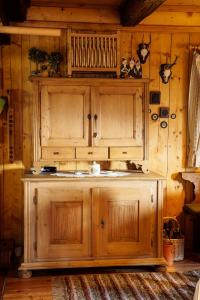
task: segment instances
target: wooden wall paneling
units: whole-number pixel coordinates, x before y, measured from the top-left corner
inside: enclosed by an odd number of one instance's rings
[[[162,33],[166,32],[170,33],[172,32],[177,33],[194,32],[199,33],[200,31],[200,25],[188,26],[185,24],[181,26],[170,25],[166,26],[165,26],[163,22],[158,26],[154,25],[150,25],[140,24],[136,26],[132,27],[126,27],[119,25],[113,24],[109,24],[87,23],[71,23],[59,21],[52,22],[40,21],[26,21],[26,23],[23,23],[23,27],[30,27],[49,28],[56,29],[58,28],[65,29],[69,27],[73,26],[73,30],[77,30],[102,31],[116,31],[116,29],[121,31],[125,31],[130,33],[137,32],[162,32]],[[22,23],[16,23],[18,22],[14,23],[15,26],[22,26]],[[56,33],[57,35],[57,30]]]
[[[187,12],[170,12],[156,11],[142,21],[140,24],[145,25],[155,25],[159,26],[165,24],[165,26],[172,26],[170,25],[179,26],[199,26],[199,22],[200,14],[199,12],[192,12],[192,15]]]
[[[182,209],[184,202],[184,195],[181,177],[179,173],[185,170],[186,164],[186,134],[187,112],[188,83],[188,63],[189,55],[188,51],[189,39],[189,34],[185,33],[186,34],[172,34],[172,43],[171,60],[173,61],[176,55],[180,56],[179,57],[177,63],[173,69],[173,77],[170,82],[170,113],[176,113],[177,116],[176,119],[169,119],[169,129],[168,152],[168,158],[167,201],[167,209],[168,215],[174,216],[174,215],[178,216],[182,213]]]
[[[4,159],[3,150],[3,129],[4,115],[5,114],[1,113],[0,118],[0,238],[2,237],[3,219],[3,182],[3,174],[4,164],[3,157]],[[0,70],[3,70],[2,57],[2,47],[0,47]],[[0,86],[0,91],[1,95],[3,94],[3,90],[2,89],[3,84],[1,81]],[[3,78],[0,79],[1,80],[3,80]]]
[[[39,36],[30,36],[30,48],[34,47],[38,48],[39,46]],[[31,72],[36,70],[36,64],[32,61],[30,61]],[[28,57],[28,52],[27,55]]]
[[[128,32],[122,31],[120,31],[120,57],[122,61],[122,58],[127,58],[127,59],[131,57],[132,55],[131,42],[131,38],[132,34]]]
[[[57,37],[39,37],[39,48],[42,50],[47,51],[48,55],[49,54],[52,52],[56,51],[60,51],[60,45],[59,38]]]
[[[10,219],[5,216],[5,222],[9,228],[10,234],[15,240],[17,244],[22,244],[23,220],[23,198],[21,177],[23,173],[22,159],[23,155],[22,153],[23,149],[22,148],[23,114],[22,87],[22,74],[21,59],[22,55],[21,48],[21,36],[14,36],[10,39],[12,40],[11,51],[11,63],[10,67],[11,77],[11,96],[10,107],[14,112],[14,163],[9,165],[8,171],[6,168],[5,179],[5,190],[9,190],[8,194],[8,198],[6,200],[10,205],[8,212],[10,217]]]
[[[21,160],[22,158],[22,132],[23,128],[22,127],[23,114],[22,103],[23,105],[22,98],[22,87],[21,82],[22,78],[22,74],[21,59],[22,55],[21,50],[21,36],[15,35],[16,36],[12,36],[12,40],[11,49],[12,52],[11,59],[11,101],[10,106],[14,111],[14,160]]]
[[[33,156],[32,149],[33,151],[32,134],[32,96],[31,98],[32,92],[32,85],[28,78],[29,78],[31,72],[30,67],[30,61],[28,58],[28,51],[30,47],[30,37],[28,36],[22,36],[22,69],[22,88],[23,110],[23,160],[22,158],[23,162],[25,168],[29,168],[32,166]]]
[[[7,113],[6,115],[3,124],[3,193],[2,202],[3,200],[2,207],[2,222],[1,220],[2,228],[2,233],[1,237],[4,238],[9,238],[11,237],[11,233],[8,226],[8,223],[5,222],[7,217],[9,221],[10,224],[10,215],[9,213],[11,205],[10,200],[8,197],[8,192],[10,192],[10,189],[6,189],[6,179],[5,181],[6,174],[9,164],[9,142],[8,121]],[[10,46],[3,46],[2,49],[2,55],[3,77],[3,91],[6,95],[8,90],[9,91],[10,91],[11,85],[11,74],[10,70],[11,66],[11,50]],[[8,108],[10,105],[10,97],[8,94]],[[10,182],[11,186],[13,186],[13,182],[11,178]]]
[[[160,128],[160,122],[164,119],[160,119],[154,122],[151,118],[151,114],[155,113],[159,114],[159,110],[160,106],[167,107],[169,106],[169,86],[162,83],[159,75],[160,63],[166,63],[166,53],[170,53],[171,45],[171,34],[167,33],[151,33],[150,64],[150,91],[161,91],[161,96],[160,105],[150,105],[151,112],[149,115],[149,169],[164,175],[162,176],[167,176],[167,166],[168,162],[167,157],[168,130],[168,128],[164,129]],[[166,214],[166,187],[165,185],[164,194],[164,201],[163,205],[164,211],[163,213]]]
[[[84,8],[84,14],[83,12],[83,8],[77,8],[73,7],[69,8],[47,7],[42,7],[32,6],[32,7],[28,9],[27,16],[27,20],[51,21],[77,22],[90,23],[103,23],[116,24],[120,24],[120,17],[119,12],[118,10],[102,8],[101,9],[93,8]]]
[[[161,91],[161,98],[160,105],[150,105],[151,113],[149,116],[149,128],[150,160],[150,168],[166,177],[167,171],[167,150],[168,132],[168,128],[164,129],[160,128],[160,122],[165,119],[160,119],[154,122],[151,118],[151,114],[155,113],[159,114],[159,107],[169,107],[169,86],[162,83],[159,75],[160,63],[166,63],[166,53],[170,53],[171,43],[171,34],[152,33],[151,36],[150,70],[150,91]],[[168,121],[167,119],[164,120]]]
[[[68,63],[69,52],[67,47],[70,35],[69,32],[69,28],[66,35],[66,29],[62,29],[61,31],[60,44],[60,51],[63,56],[63,61],[60,66],[61,77],[62,76],[66,76],[66,75],[68,72]]]

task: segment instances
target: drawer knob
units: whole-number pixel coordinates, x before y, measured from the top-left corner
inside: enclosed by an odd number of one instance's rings
[[[55,155],[58,155],[60,153],[56,151],[52,153]]]

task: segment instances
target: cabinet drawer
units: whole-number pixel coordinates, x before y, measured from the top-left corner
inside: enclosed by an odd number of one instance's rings
[[[108,159],[108,148],[104,147],[100,148],[90,147],[77,147],[76,150],[76,158],[79,159],[93,160],[98,159]]]
[[[141,147],[111,147],[110,150],[110,159],[139,159],[137,160],[143,159],[143,148]]]
[[[58,161],[63,160],[70,159],[74,159],[75,157],[75,148],[71,147],[50,147],[42,147],[42,159],[48,160],[51,159]]]

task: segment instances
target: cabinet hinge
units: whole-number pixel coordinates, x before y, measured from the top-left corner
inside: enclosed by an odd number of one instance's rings
[[[33,246],[35,251],[37,251],[37,242],[34,242]]]
[[[153,203],[154,202],[153,195],[151,195],[151,202]]]
[[[35,190],[35,193],[33,197],[33,202],[36,206],[37,205],[38,197],[37,190]]]

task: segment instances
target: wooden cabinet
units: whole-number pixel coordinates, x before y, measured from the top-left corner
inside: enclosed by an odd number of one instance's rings
[[[147,159],[148,139],[147,116],[148,112],[147,97],[147,90],[148,84],[147,80],[132,80],[106,79],[102,80],[93,78],[89,79],[51,79],[35,79],[35,101],[34,146],[34,161],[46,160],[59,161],[80,159],[89,160],[99,159],[104,160],[111,159],[131,159],[142,160]],[[96,155],[85,155],[89,152],[93,152]]]
[[[58,178],[50,176],[31,176],[24,178],[25,201],[24,210],[24,223],[25,227],[24,236],[24,261],[21,266],[21,270],[46,268],[104,266],[129,265],[161,265],[165,264],[162,254],[162,178],[154,174],[148,175],[131,174],[123,178],[94,178],[89,177],[79,178]]]
[[[93,134],[93,144],[96,146],[138,146],[143,147],[143,130],[144,126],[143,121],[143,87],[137,87],[129,86],[129,88],[125,87],[122,84],[117,87],[104,87],[92,88],[92,104],[94,117]]]
[[[103,188],[94,189],[93,194],[93,234],[96,238],[94,240],[95,256],[135,256],[140,257],[146,255],[151,256],[153,252],[153,233],[152,229],[155,224],[151,224],[155,218],[155,211],[153,205],[153,199],[157,198],[155,194],[156,190],[155,184],[150,183],[146,183],[144,188],[143,184],[136,182],[125,188],[121,187]]]
[[[36,224],[36,255],[37,259],[51,259],[85,257],[91,256],[90,238],[91,226],[91,222],[89,221],[91,218],[90,192],[88,188],[79,189],[79,188],[74,189],[69,187],[67,188],[63,187],[62,189],[58,188],[41,186],[43,187],[35,189],[36,197],[35,205],[36,213],[35,226]]]
[[[62,85],[56,86],[46,85],[41,87],[41,143],[42,147],[53,147],[82,146],[88,146],[89,123],[88,125],[89,103],[89,87],[85,86],[69,86],[67,87]]]

